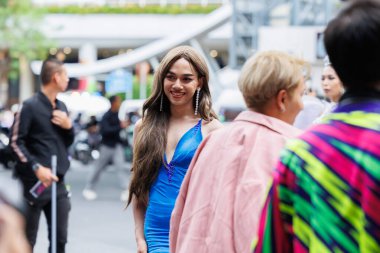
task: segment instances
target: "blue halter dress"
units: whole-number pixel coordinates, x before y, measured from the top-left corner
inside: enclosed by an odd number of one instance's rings
[[[145,218],[144,231],[149,253],[169,253],[169,227],[171,214],[183,180],[192,159],[198,147],[202,140],[201,125],[201,119],[199,122],[182,136],[177,145],[171,162],[167,166],[161,165],[158,176],[150,189],[148,206],[146,212]],[[166,160],[166,154],[164,158]]]

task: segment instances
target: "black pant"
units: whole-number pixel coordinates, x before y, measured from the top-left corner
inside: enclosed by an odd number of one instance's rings
[[[51,252],[51,227],[52,223],[51,216],[51,201],[47,201],[44,203],[33,203],[26,200],[28,209],[27,212],[26,228],[26,232],[27,238],[32,248],[33,248],[36,242],[40,216],[42,211],[44,212],[48,225],[49,243],[50,241],[49,249],[49,253]],[[68,222],[68,218],[71,207],[70,198],[66,196],[58,196],[57,201],[57,253],[65,253],[65,246],[67,242]]]

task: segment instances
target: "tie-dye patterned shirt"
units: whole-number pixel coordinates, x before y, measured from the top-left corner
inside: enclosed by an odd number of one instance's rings
[[[298,139],[291,141],[283,152],[261,217],[258,241],[254,241],[254,252],[270,253],[291,252],[301,253],[306,252],[320,253],[327,252],[380,252],[380,100],[375,100],[368,102],[342,104],[319,125],[314,127],[305,133]]]

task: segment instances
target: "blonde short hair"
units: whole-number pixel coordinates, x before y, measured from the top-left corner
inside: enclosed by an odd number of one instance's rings
[[[304,60],[279,51],[267,51],[265,52],[258,53],[247,60],[243,67],[238,83],[239,88],[242,93],[248,108],[261,108],[269,100],[278,94],[278,91],[285,90],[290,92],[296,88],[303,79],[305,75],[309,73],[309,65]]]

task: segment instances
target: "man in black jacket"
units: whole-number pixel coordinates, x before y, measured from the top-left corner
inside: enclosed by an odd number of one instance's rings
[[[56,98],[58,93],[66,90],[69,80],[65,69],[62,62],[55,59],[49,59],[43,62],[41,73],[41,77],[42,85],[41,90],[32,97],[24,102],[16,115],[12,131],[11,142],[11,147],[17,156],[18,160],[16,167],[16,172],[22,183],[24,196],[28,207],[27,212],[26,232],[28,240],[32,247],[35,246],[41,210],[45,214],[49,228],[51,227],[51,190],[49,186],[53,183],[53,181],[57,182],[57,252],[61,253],[65,252],[65,246],[67,239],[68,216],[71,206],[68,194],[64,181],[64,177],[70,165],[68,157],[67,149],[74,139],[74,133],[71,120],[69,119],[66,106]],[[37,197],[31,195],[30,190],[38,181],[42,182],[43,186],[48,187]],[[57,155],[57,175],[54,175],[51,170],[51,159],[52,155]],[[50,241],[49,252],[51,245],[51,235],[49,230],[49,237]]]
[[[118,114],[121,103],[121,98],[117,96],[112,96],[109,98],[111,105],[111,109],[104,114],[100,123],[100,132],[102,136],[100,151],[100,156],[95,165],[95,168],[86,187],[83,191],[84,198],[88,200],[93,200],[97,198],[97,195],[94,189],[98,181],[101,174],[112,159],[114,165],[119,173],[119,178],[121,187],[123,190],[120,197],[123,202],[127,198],[126,190],[128,182],[126,171],[123,169],[124,165],[124,148],[119,132],[129,124],[125,121],[120,121]]]

